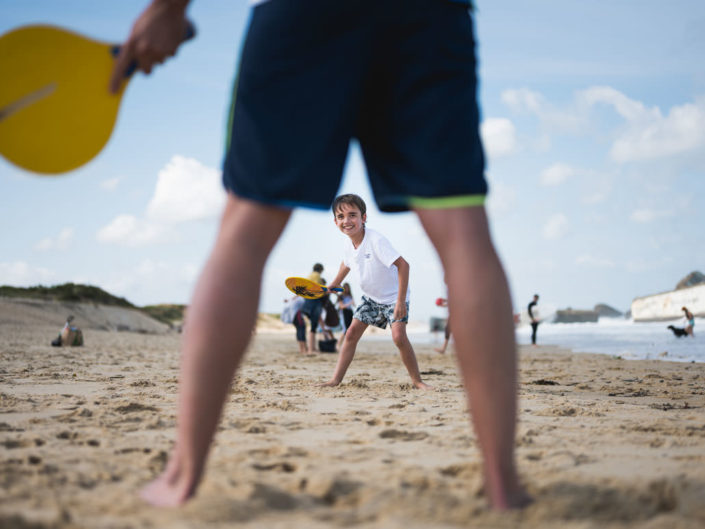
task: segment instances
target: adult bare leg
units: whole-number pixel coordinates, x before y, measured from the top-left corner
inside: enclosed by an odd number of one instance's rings
[[[491,240],[484,207],[427,210],[422,208],[416,211],[425,229],[437,250],[444,267],[449,295],[449,316],[455,338],[456,353],[459,361],[473,422],[483,456],[485,491],[492,508],[499,510],[521,507],[531,501],[519,483],[515,465],[514,448],[517,413],[517,363],[511,300],[508,286],[504,272]]]
[[[288,220],[291,211],[266,206],[229,195],[215,245],[196,286],[186,320],[183,339],[178,407],[177,440],[165,472],[142,491],[141,496],[149,503],[160,506],[175,506],[183,503],[194,494],[200,480],[206,459],[232,378],[248,345],[256,320],[262,271],[267,258]]]

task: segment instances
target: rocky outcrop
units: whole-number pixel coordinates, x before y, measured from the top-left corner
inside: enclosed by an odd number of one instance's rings
[[[632,301],[631,312],[634,321],[661,321],[678,319],[683,317],[682,307],[686,307],[697,317],[705,317],[705,283],[659,294],[637,298]]]
[[[676,290],[678,290],[686,288],[700,284],[705,283],[705,275],[698,271],[693,271],[678,282],[676,286]]]
[[[563,310],[557,310],[555,316],[554,323],[574,323],[597,322],[599,318],[598,312],[594,310],[577,310],[570,308]]]
[[[598,313],[598,317],[622,317],[623,315],[621,312],[606,304],[596,304],[593,310]]]

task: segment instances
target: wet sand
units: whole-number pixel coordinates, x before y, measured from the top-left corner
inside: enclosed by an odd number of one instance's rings
[[[705,365],[652,361],[628,361],[601,355],[578,354],[551,346],[521,348],[520,422],[517,440],[517,458],[522,478],[536,502],[522,512],[499,515],[486,510],[481,486],[477,443],[467,418],[465,401],[453,354],[438,355],[429,344],[415,346],[424,379],[438,389],[433,392],[414,391],[391,341],[363,340],[342,387],[317,388],[333,371],[336,355],[299,356],[292,332],[258,332],[231,392],[199,495],[183,509],[156,509],[143,504],[135,493],[162,469],[175,436],[175,405],[178,387],[179,335],[84,330],[86,346],[77,348],[50,348],[56,327],[0,324],[0,528],[289,528],[399,528],[514,527],[575,529],[598,528],[700,528],[705,526]]]

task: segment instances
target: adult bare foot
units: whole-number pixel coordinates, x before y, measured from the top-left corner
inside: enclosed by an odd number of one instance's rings
[[[171,483],[161,477],[149,484],[140,491],[140,497],[146,502],[153,506],[160,507],[177,507],[185,503],[192,495],[187,488],[180,487],[178,483]]]
[[[325,383],[319,385],[319,387],[334,387],[339,385],[341,381],[337,381],[333,379]]]
[[[435,390],[435,388],[421,381],[416,381],[418,382],[412,382],[413,386],[417,389],[430,390]]]
[[[176,507],[183,504],[194,495],[196,484],[196,480],[188,477],[185,472],[182,472],[182,467],[179,461],[178,451],[172,454],[163,473],[141,490],[139,494],[142,499],[153,506],[162,507]]]

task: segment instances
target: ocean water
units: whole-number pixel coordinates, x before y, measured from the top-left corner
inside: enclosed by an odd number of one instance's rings
[[[689,337],[676,338],[670,330],[666,328],[669,323],[682,328],[682,320],[663,322],[638,323],[621,318],[602,318],[596,323],[575,323],[571,324],[543,323],[538,327],[538,345],[556,345],[570,349],[575,352],[598,353],[621,357],[625,359],[654,359],[668,361],[691,362],[705,362],[705,318],[696,318],[695,330],[695,338]],[[408,331],[411,343],[440,344],[443,340],[443,333],[428,333],[428,326],[410,325]],[[517,343],[522,344],[530,344],[531,327],[526,324],[516,328]],[[391,339],[385,336],[376,336],[371,339]]]
[[[705,318],[696,318],[694,330],[695,337],[676,338],[667,326],[671,324],[682,328],[682,320],[666,322],[636,322],[619,318],[602,318],[596,323],[575,323],[569,324],[543,323],[538,327],[537,344],[556,345],[569,348],[575,352],[601,353],[628,359],[654,359],[685,362],[705,362]],[[530,344],[531,329],[528,325],[517,328],[517,341],[521,344]]]

